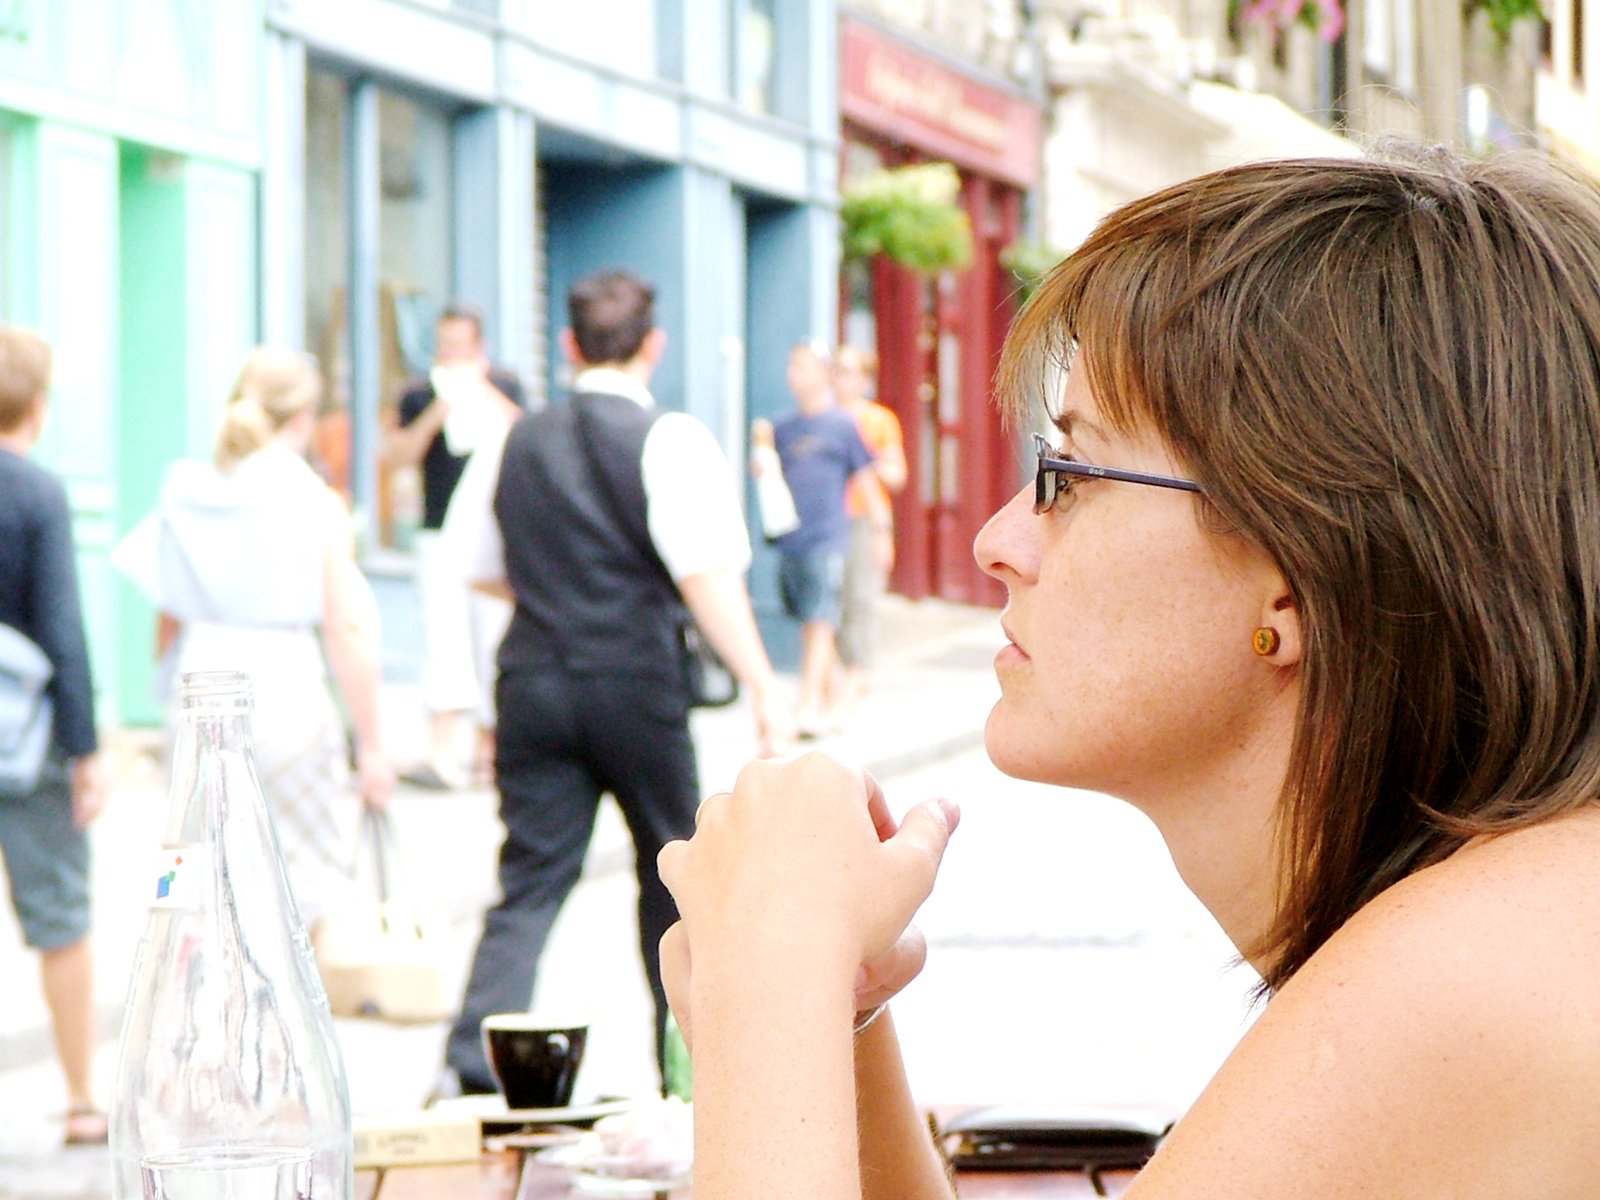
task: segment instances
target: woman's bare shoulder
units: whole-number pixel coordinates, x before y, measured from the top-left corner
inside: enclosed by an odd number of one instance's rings
[[[1391,944],[1418,952],[1431,945],[1421,963],[1494,973],[1490,959],[1500,954],[1508,964],[1548,957],[1546,980],[1600,990],[1600,885],[1600,803],[1511,833],[1473,841],[1442,862],[1414,874],[1371,901],[1324,949],[1340,959],[1373,955],[1387,960]]]
[[[1200,1196],[1209,1187],[1243,1188],[1235,1194],[1322,1196],[1589,1196],[1600,1173],[1600,1119],[1592,1098],[1600,1092],[1600,811],[1598,807],[1469,846],[1376,897],[1341,929],[1272,1000],[1174,1135],[1135,1195]]]

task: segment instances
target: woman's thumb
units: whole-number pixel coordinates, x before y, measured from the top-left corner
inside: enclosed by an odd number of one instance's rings
[[[930,869],[928,883],[931,888],[932,874],[937,870],[950,837],[959,824],[960,816],[959,805],[945,797],[918,803],[907,812],[891,842],[898,849],[911,851],[926,862]]]

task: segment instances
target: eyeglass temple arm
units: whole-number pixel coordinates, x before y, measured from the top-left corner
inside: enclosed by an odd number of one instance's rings
[[[1034,434],[1040,467],[1044,469],[1087,478],[1101,478],[1197,492],[1201,490],[1198,484],[1182,478],[1100,466],[1057,458],[1047,454],[1044,440],[1040,435]]]

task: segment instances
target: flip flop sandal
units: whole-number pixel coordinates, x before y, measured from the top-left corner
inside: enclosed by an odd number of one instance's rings
[[[70,1146],[82,1146],[105,1145],[108,1140],[108,1120],[106,1114],[95,1108],[74,1107],[66,1115],[64,1144]]]

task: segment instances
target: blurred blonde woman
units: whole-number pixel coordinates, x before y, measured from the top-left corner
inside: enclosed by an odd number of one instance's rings
[[[234,669],[250,673],[256,698],[253,725],[258,764],[298,907],[310,930],[348,882],[360,809],[353,797],[344,728],[327,683],[330,666],[354,726],[359,797],[375,809],[386,806],[395,780],[378,733],[379,648],[376,600],[355,562],[352,524],[343,500],[315,475],[305,458],[322,386],[315,360],[295,350],[261,347],[249,354],[227,404],[212,463],[175,462],[164,480],[156,510],[123,542],[114,559],[159,609],[158,650],[171,677],[188,671]]]

